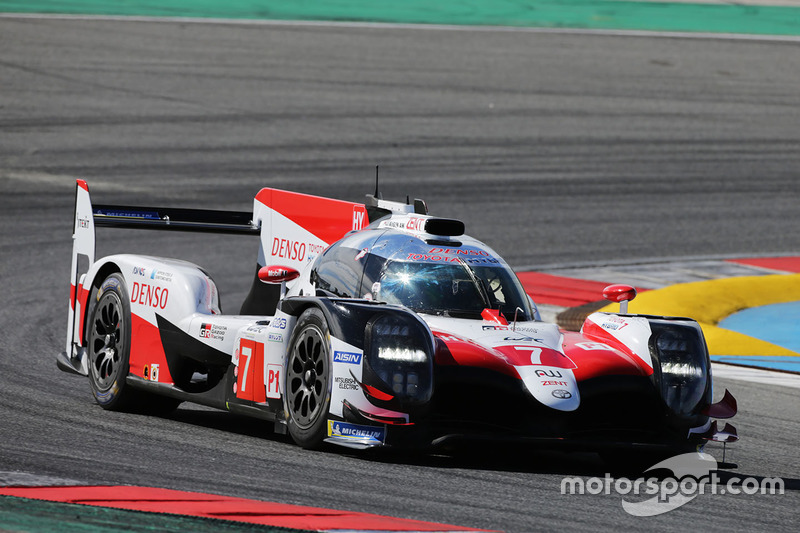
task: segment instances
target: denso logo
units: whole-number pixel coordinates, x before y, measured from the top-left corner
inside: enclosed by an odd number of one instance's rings
[[[131,302],[156,308],[165,309],[168,301],[169,293],[168,289],[137,282],[133,282],[131,297]]]
[[[274,238],[272,246],[272,255],[276,257],[286,258],[287,259],[301,261],[304,259],[306,252],[306,244],[301,242],[284,239]]]
[[[338,352],[334,352],[334,356],[333,361],[351,364],[360,364],[361,360],[362,354],[346,352],[340,352],[336,351]]]
[[[483,256],[488,257],[491,255],[489,253],[483,250],[469,249],[462,249],[440,248],[432,248],[429,252],[429,254],[441,254],[458,255],[479,256]]]

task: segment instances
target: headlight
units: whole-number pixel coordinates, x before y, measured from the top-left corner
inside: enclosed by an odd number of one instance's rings
[[[382,313],[367,323],[366,340],[367,364],[373,376],[383,383],[375,383],[378,388],[391,393],[400,404],[407,405],[427,402],[432,395],[432,358],[433,350],[428,329],[413,316],[402,313]]]
[[[401,347],[395,347],[379,346],[378,351],[378,357],[386,360],[413,363],[424,363],[428,357],[423,350]]]
[[[703,399],[707,389],[708,371],[707,352],[699,327],[673,323],[661,324],[650,322],[654,333],[651,343],[651,349],[660,371],[660,384],[662,397],[669,408],[678,415],[690,416]]]

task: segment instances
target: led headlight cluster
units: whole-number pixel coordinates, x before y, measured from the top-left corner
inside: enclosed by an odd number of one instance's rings
[[[430,334],[425,327],[411,316],[401,314],[387,313],[381,315],[368,324],[367,336],[368,340],[368,363],[372,371],[383,382],[379,387],[391,393],[402,403],[414,403],[428,401],[432,393],[432,346],[430,340]]]
[[[686,416],[691,415],[703,398],[707,388],[708,373],[706,349],[698,330],[692,327],[674,324],[653,328],[651,346],[660,370],[660,381],[662,397],[669,408],[678,415]]]
[[[385,360],[394,361],[414,363],[424,363],[428,356],[423,350],[403,347],[380,346],[378,350],[378,357]]]

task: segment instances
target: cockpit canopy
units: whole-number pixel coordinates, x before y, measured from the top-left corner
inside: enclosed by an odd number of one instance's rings
[[[530,320],[533,314],[527,296],[513,271],[496,253],[481,243],[470,238],[431,243],[415,236],[393,230],[368,230],[351,235],[329,247],[317,260],[310,278],[318,289],[335,296],[353,298],[366,298],[407,307],[417,312],[463,318],[480,318],[483,310],[487,308],[499,310],[509,320]]]

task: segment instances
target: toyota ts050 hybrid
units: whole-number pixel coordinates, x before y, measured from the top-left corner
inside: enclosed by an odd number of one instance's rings
[[[491,248],[465,234],[463,222],[428,215],[425,202],[391,202],[371,194],[360,204],[265,188],[255,196],[252,213],[92,204],[86,181],[77,181],[67,347],[57,358],[60,369],[87,376],[95,399],[104,409],[166,412],[187,401],[266,420],[306,449],[329,443],[355,448],[390,446],[415,448],[448,447],[471,441],[507,441],[595,450],[623,445],[673,452],[697,449],[708,440],[735,441],[734,427],[718,428],[715,418],[729,418],[737,412],[734,398],[727,392],[721,402],[712,403],[711,367],[704,338],[698,324],[691,319],[627,314],[627,301],[635,296],[634,288],[617,284],[606,289],[605,298],[621,303],[621,313],[598,312],[588,316],[580,332],[569,332],[544,321],[511,268]],[[95,226],[248,234],[258,240],[256,273],[249,293],[237,314],[223,314],[214,280],[199,266],[176,259],[124,254],[95,259]]]

